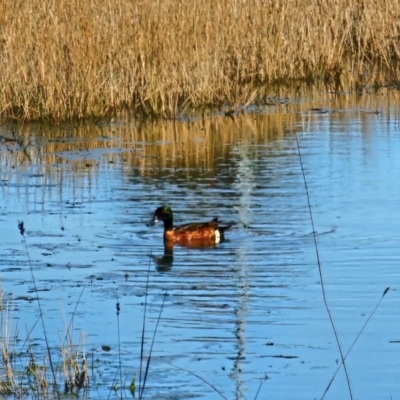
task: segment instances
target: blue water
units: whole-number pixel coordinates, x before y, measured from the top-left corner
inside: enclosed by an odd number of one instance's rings
[[[74,340],[91,365],[89,398],[107,398],[113,384],[127,387],[134,376],[138,387],[146,282],[149,277],[145,333],[145,354],[147,358],[154,330],[166,294],[155,338],[145,392],[145,398],[197,399],[221,399],[216,389],[229,399],[254,399],[260,387],[259,399],[308,399],[321,398],[341,359],[324,301],[299,151],[306,179],[326,297],[343,354],[347,352],[387,287],[391,287],[345,361],[353,397],[363,399],[395,398],[400,391],[398,360],[400,349],[398,222],[400,218],[400,139],[397,109],[389,104],[379,114],[369,113],[370,107],[331,102],[327,112],[314,112],[305,103],[263,114],[237,116],[235,120],[219,117],[201,121],[136,125],[125,120],[108,125],[53,129],[37,128],[20,133],[32,138],[25,155],[19,142],[3,141],[0,147],[0,179],[1,273],[4,302],[12,301],[12,332],[18,329],[18,350],[27,336],[36,344],[37,360],[45,363],[43,329],[38,320],[39,312],[23,238],[18,231],[16,222],[23,219],[26,229],[26,241],[42,307],[46,333],[53,349],[56,366],[60,363],[59,348],[72,314]],[[166,202],[173,208],[175,224],[218,218],[233,225],[219,247],[198,249],[175,246],[173,254],[164,254],[161,225],[149,228],[146,224],[156,207]],[[342,368],[326,395],[326,399],[351,398]],[[123,385],[120,384],[118,347],[120,343]],[[4,126],[1,135],[9,137],[9,128]],[[102,351],[101,345],[111,346],[111,352]],[[122,309],[116,316],[116,301]]]

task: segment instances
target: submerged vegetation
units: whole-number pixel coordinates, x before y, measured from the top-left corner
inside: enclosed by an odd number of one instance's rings
[[[400,5],[397,1],[311,0],[306,3],[296,0],[199,1],[193,2],[169,0],[132,1],[74,0],[18,2],[18,6],[9,0],[0,3],[0,25],[2,33],[0,51],[0,116],[29,120],[57,120],[112,115],[125,110],[152,116],[174,116],[178,112],[187,113],[207,107],[217,107],[228,104],[232,109],[261,99],[280,84],[321,83],[331,90],[349,89],[368,84],[397,86],[400,75],[399,23]]]

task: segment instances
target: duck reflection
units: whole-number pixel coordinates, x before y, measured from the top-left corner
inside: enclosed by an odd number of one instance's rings
[[[161,256],[153,255],[149,255],[155,264],[157,272],[166,272],[170,270],[173,266],[174,254],[174,247],[182,247],[198,249],[211,248],[217,248],[219,243],[216,243],[212,240],[195,240],[190,242],[182,244],[174,244],[164,240],[164,254]]]
[[[173,246],[166,246],[165,244],[164,249],[164,253],[162,256],[158,256],[151,254],[150,256],[156,266],[156,270],[159,272],[165,272],[169,271],[172,267],[173,263]]]

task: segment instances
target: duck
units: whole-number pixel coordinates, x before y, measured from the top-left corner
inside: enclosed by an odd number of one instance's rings
[[[201,245],[202,243],[207,244],[218,244],[224,237],[224,232],[231,227],[231,225],[221,226],[219,224],[218,218],[214,218],[210,221],[206,222],[199,222],[184,224],[174,228],[173,223],[173,214],[172,210],[169,206],[163,205],[156,209],[151,220],[147,225],[150,226],[154,226],[159,221],[164,221],[164,242],[168,244],[178,243],[181,244],[186,244]]]

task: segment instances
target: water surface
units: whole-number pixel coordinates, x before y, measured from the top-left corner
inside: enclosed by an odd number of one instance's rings
[[[276,106],[232,118],[222,116],[187,122],[138,123],[126,120],[51,128],[39,125],[20,127],[2,125],[0,151],[0,179],[1,273],[4,302],[14,309],[12,330],[18,330],[17,348],[25,351],[28,332],[40,362],[45,362],[43,332],[26,250],[16,222],[23,219],[26,229],[26,241],[42,308],[47,336],[54,351],[55,364],[60,361],[58,350],[73,311],[74,340],[85,353],[91,367],[89,398],[108,398],[114,379],[119,383],[118,343],[121,347],[122,378],[126,387],[135,375],[138,384],[146,282],[149,277],[145,334],[145,353],[147,357],[165,293],[166,297],[154,343],[145,398],[220,399],[212,384],[228,399],[254,399],[262,383],[259,398],[288,399],[320,399],[338,366],[340,354],[322,297],[321,283],[299,150],[307,183],[326,296],[342,350],[346,353],[387,287],[391,288],[347,358],[347,369],[354,399],[394,398],[399,392],[399,265],[398,222],[400,218],[400,141],[397,93],[383,91],[375,95],[320,95],[294,102],[276,98]],[[176,246],[172,255],[164,251],[161,225],[149,229],[146,224],[156,207],[165,203],[172,207],[176,224],[219,217],[223,222],[233,224],[224,242],[215,247],[198,249]],[[341,368],[325,399],[350,398],[347,381]],[[122,307],[117,319],[116,302]],[[111,352],[102,350],[103,345],[111,346]]]

